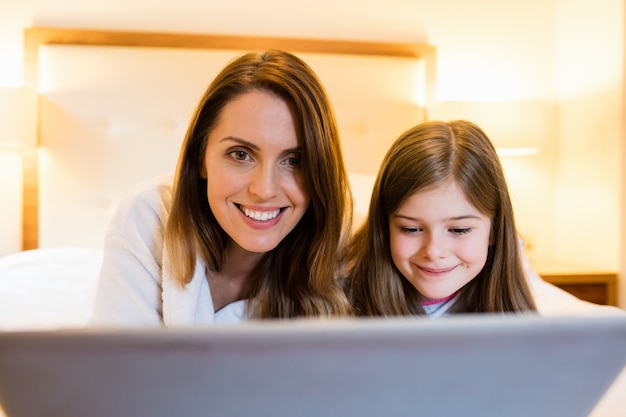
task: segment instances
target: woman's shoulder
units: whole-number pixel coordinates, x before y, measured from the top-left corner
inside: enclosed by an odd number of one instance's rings
[[[171,200],[173,181],[173,175],[167,175],[148,179],[136,185],[124,198],[117,208],[112,224],[112,229],[120,231],[115,225],[124,225],[121,227],[125,230],[130,222],[140,228],[153,228],[156,223],[163,225],[165,224],[169,215]]]
[[[162,202],[169,204],[171,200],[171,196],[173,187],[173,175],[163,175],[161,176],[149,178],[139,183],[133,187],[126,197],[126,201],[135,202],[157,203]]]

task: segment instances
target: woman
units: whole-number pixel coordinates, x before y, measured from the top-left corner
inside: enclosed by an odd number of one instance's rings
[[[348,303],[336,281],[337,264],[343,236],[348,234],[351,221],[351,198],[333,111],[323,86],[310,68],[296,56],[282,51],[271,51],[245,54],[226,66],[209,86],[197,108],[182,145],[174,178],[148,186],[123,204],[119,209],[106,236],[104,258],[93,315],[93,325],[145,326],[185,326],[238,322],[242,320],[318,316],[340,316],[349,313]]]

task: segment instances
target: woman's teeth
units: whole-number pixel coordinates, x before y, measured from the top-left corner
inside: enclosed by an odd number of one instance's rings
[[[280,208],[272,211],[262,211],[250,210],[245,208],[241,208],[241,211],[248,217],[258,221],[264,221],[271,220],[277,217],[280,213]]]

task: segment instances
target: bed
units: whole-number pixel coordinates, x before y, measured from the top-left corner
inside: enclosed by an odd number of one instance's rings
[[[407,127],[427,118],[425,109],[434,96],[435,48],[429,45],[414,44],[173,34],[91,31],[68,29],[34,28],[25,32],[25,83],[38,96],[36,149],[24,150],[23,251],[0,257],[0,330],[81,328],[88,322],[101,260],[104,232],[116,206],[138,183],[150,177],[173,172],[181,139],[192,111],[208,83],[224,64],[243,51],[273,47],[290,50],[303,57],[318,74],[327,88],[336,111],[355,201],[355,217],[357,222],[366,214],[370,191],[380,159],[361,158],[361,150],[367,148],[381,158],[393,139]],[[573,315],[624,314],[623,310],[583,302],[544,281],[528,266],[540,308],[544,313]],[[622,373],[591,416],[596,417],[626,416],[626,371]]]
[[[52,330],[84,327],[88,322],[102,256],[101,249],[75,246],[61,246],[28,250],[0,257],[0,330]],[[536,275],[532,274],[532,284],[541,310],[550,315],[588,315],[623,314],[614,307],[599,306],[582,301],[546,282]],[[590,417],[624,417],[626,408],[626,370],[621,373],[592,413]],[[1,408],[0,417],[3,417]]]

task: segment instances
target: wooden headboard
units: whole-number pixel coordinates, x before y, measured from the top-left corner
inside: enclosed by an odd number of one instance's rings
[[[433,101],[435,93],[435,75],[436,55],[434,47],[420,43],[398,43],[286,38],[273,37],[228,36],[193,34],[143,32],[129,32],[37,27],[26,29],[24,34],[25,86],[37,95],[39,103],[36,107],[37,135],[31,140],[36,146],[23,152],[23,250],[40,247],[41,241],[40,229],[41,213],[41,180],[47,178],[47,174],[42,172],[42,149],[47,147],[42,135],[46,130],[42,118],[62,124],[63,110],[46,98],[45,83],[42,73],[42,52],[47,46],[78,47],[81,52],[89,48],[139,48],[132,50],[225,51],[246,51],[272,48],[285,50],[300,54],[317,54],[341,57],[361,57],[366,60],[387,59],[410,59],[419,62],[422,69],[421,94],[425,102],[421,111],[425,112],[426,104]],[[82,173],[76,172],[67,177],[79,177]],[[397,126],[400,132],[410,126]],[[396,137],[388,137],[389,142]]]

